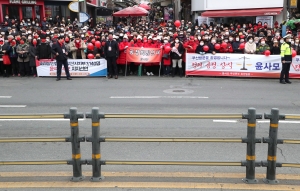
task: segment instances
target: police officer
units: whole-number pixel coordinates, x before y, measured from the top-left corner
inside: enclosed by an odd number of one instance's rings
[[[287,84],[285,83],[291,84],[291,82],[289,80],[289,74],[290,68],[292,61],[292,57],[291,40],[291,36],[289,34],[284,37],[285,41],[281,46],[281,53],[282,69],[280,77],[280,83],[283,84]]]

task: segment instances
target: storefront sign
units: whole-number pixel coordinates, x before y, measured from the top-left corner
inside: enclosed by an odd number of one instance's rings
[[[297,0],[290,0],[290,8],[297,8]]]
[[[81,12],[79,14],[79,22],[82,23],[88,21],[88,20],[90,17],[87,13]]]
[[[74,12],[79,12],[79,2],[78,1],[75,1],[71,2],[68,6],[69,9]]]
[[[262,25],[264,25],[265,21],[268,25],[268,27],[273,28],[273,16],[260,16],[256,17],[256,23],[261,22],[262,22]]]
[[[127,62],[147,63],[154,63],[161,62],[162,56],[162,49],[156,48],[141,48],[129,47],[126,51],[126,56]]]
[[[197,76],[222,76],[245,77],[273,78],[279,78],[282,67],[281,59],[280,55],[272,55],[268,56],[262,55],[236,54],[215,54],[217,55],[207,54],[204,55],[188,53],[187,56],[186,71],[186,75]],[[296,56],[293,60],[290,69],[290,78],[300,78],[300,56]],[[244,63],[244,57],[246,58]]]
[[[36,4],[36,0],[9,0],[9,3],[12,4]]]
[[[68,63],[70,74],[72,77],[75,76],[87,77],[90,76],[107,76],[107,61],[104,59],[70,59],[69,58]],[[57,65],[55,60],[51,61],[50,59],[42,59],[36,62],[38,76],[51,76],[56,77],[57,71]],[[65,76],[65,71],[63,67],[62,70],[62,76]]]
[[[208,24],[209,26],[210,22],[214,22],[214,18],[204,17],[198,16],[198,24],[199,26],[203,24]]]
[[[52,15],[52,6],[50,5],[45,5],[45,16],[47,17],[51,17]]]

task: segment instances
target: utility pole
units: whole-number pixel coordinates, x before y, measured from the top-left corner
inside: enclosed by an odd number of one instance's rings
[[[285,21],[289,18],[287,18],[288,4],[287,2],[291,0],[284,0],[283,3],[283,21]]]

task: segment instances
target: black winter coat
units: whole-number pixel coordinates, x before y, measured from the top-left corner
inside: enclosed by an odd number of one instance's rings
[[[51,45],[50,47],[49,43],[42,43],[38,45],[36,49],[36,53],[37,59],[50,59],[51,57]]]

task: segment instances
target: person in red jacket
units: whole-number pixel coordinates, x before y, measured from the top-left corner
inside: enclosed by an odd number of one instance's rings
[[[227,47],[225,48],[224,49],[221,45],[220,51],[220,53],[233,53],[233,49],[231,44],[228,40],[228,38],[225,38],[222,42],[221,44],[224,42],[227,43]]]
[[[195,43],[194,38],[195,37],[191,36],[189,41],[185,42],[184,45],[183,45],[186,50],[186,53],[195,53],[196,47],[197,49],[197,44]],[[184,62],[186,62],[186,56],[184,53],[183,58]]]
[[[120,42],[119,44],[119,48],[120,54],[117,60],[117,64],[122,68],[122,71],[124,71],[126,70],[126,66],[124,65],[128,64],[126,62],[126,52],[127,48],[131,45],[130,44],[128,41],[128,37],[126,34],[123,38],[123,42]],[[124,75],[126,75],[125,72],[124,73]]]
[[[153,64],[155,63],[146,63],[144,64],[145,66],[145,71],[148,76],[152,75],[151,76],[155,75],[153,73]],[[152,39],[151,35],[150,37],[149,35],[148,40],[147,39],[144,43],[144,48],[155,48],[155,44],[153,44]]]
[[[162,66],[162,71],[164,76],[169,76],[170,72],[171,59],[170,56],[170,50],[168,53],[165,49],[166,46],[171,47],[171,44],[169,42],[168,37],[164,37],[163,50],[162,49],[163,53],[162,64],[163,68]]]
[[[154,48],[161,48],[162,45],[160,41],[158,41],[157,37],[154,37],[153,40]]]
[[[137,37],[137,40],[134,46],[134,47],[143,48],[144,46],[144,41],[143,43],[142,38],[139,34]],[[139,64],[142,68],[142,63],[134,63],[137,67]]]

